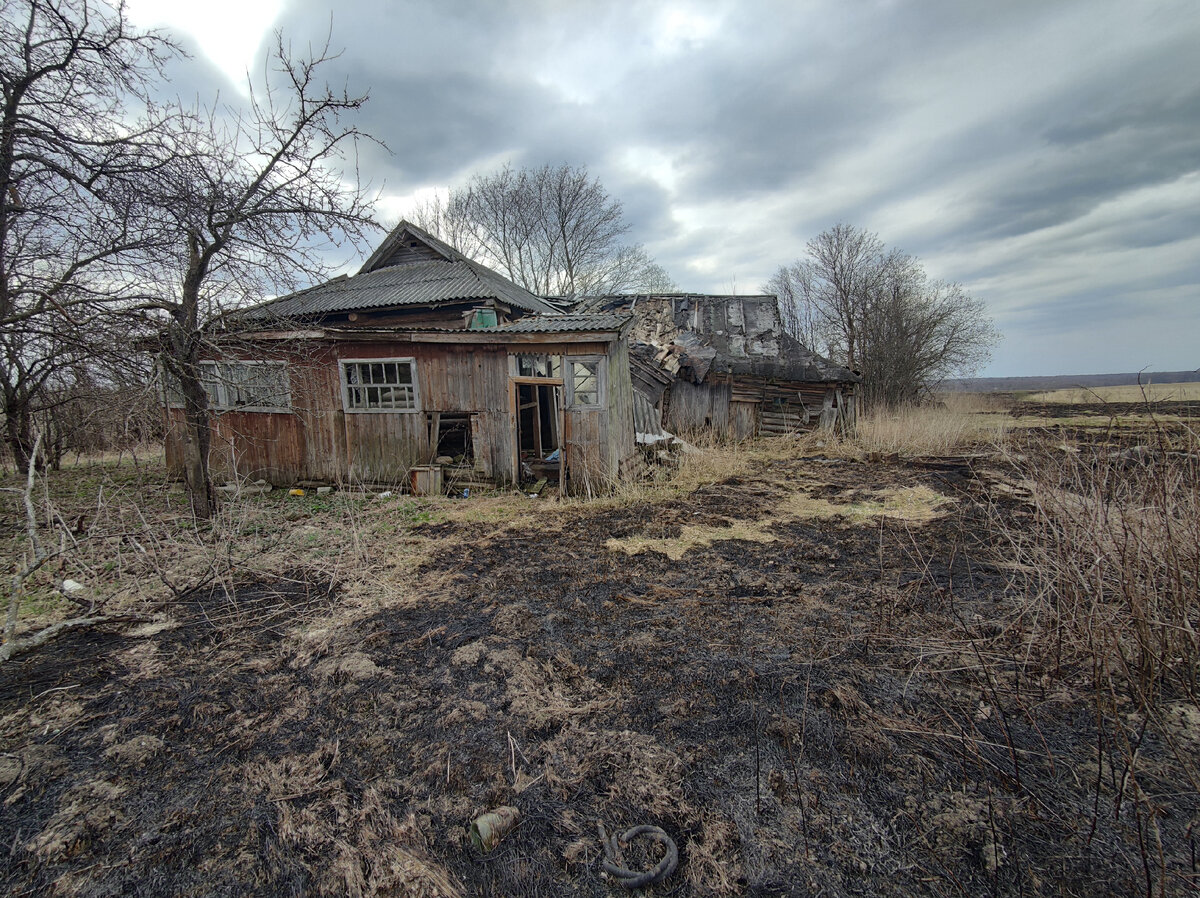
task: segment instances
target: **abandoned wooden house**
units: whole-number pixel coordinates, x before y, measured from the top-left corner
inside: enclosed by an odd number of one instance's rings
[[[210,467],[218,477],[263,478],[277,484],[313,482],[403,484],[414,469],[437,462],[449,488],[546,478],[578,491],[617,481],[636,462],[627,339],[632,317],[618,313],[566,314],[405,221],[394,230],[358,272],[242,312],[216,340],[222,354],[203,365],[212,414]],[[169,409],[167,455],[170,466],[181,471],[181,408]]]
[[[816,357],[781,332],[775,297],[631,296],[593,298],[572,305],[535,296],[408,222],[401,222],[357,272],[238,313],[212,338],[219,351],[201,365],[211,411],[210,467],[218,479],[266,479],[275,484],[318,483],[409,484],[431,491],[547,479],[572,492],[591,491],[632,475],[643,465],[637,445],[707,428],[735,438],[793,431],[853,415],[853,374]],[[182,471],[182,410],[167,389],[167,463]]]
[[[855,386],[862,380],[857,374],[810,351],[783,330],[776,296],[720,296],[689,294],[659,294],[655,295],[591,297],[580,302],[575,308],[594,314],[632,314],[636,320],[629,334],[638,423],[659,421],[670,432],[689,435],[704,432],[735,439],[764,435],[791,434],[814,428],[852,425],[855,417]]]

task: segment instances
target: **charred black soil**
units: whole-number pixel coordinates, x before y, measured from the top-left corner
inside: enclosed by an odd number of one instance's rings
[[[1141,789],[1157,795],[1159,840],[1120,796],[1125,785],[1083,684],[1087,672],[1057,668],[1029,652],[996,522],[1025,516],[1019,489],[995,490],[1007,474],[978,459],[881,464],[813,458],[764,460],[755,472],[672,500],[609,506],[553,505],[536,527],[474,523],[426,524],[414,535],[430,544],[412,601],[342,616],[332,584],[296,575],[280,583],[194,596],[165,623],[132,631],[90,631],[0,669],[0,821],[5,857],[0,879],[7,894],[136,895],[606,895],[621,892],[601,874],[598,819],[612,832],[643,823],[661,826],[680,848],[679,870],[648,892],[666,895],[1107,895],[1187,893],[1195,877],[1190,825],[1200,811],[1196,793],[1171,777],[1180,751],[1195,769],[1195,732],[1171,746],[1145,739]],[[480,857],[465,835],[472,817],[499,804],[519,808],[521,821],[495,851]],[[920,514],[875,514],[884,494],[939,498]]]

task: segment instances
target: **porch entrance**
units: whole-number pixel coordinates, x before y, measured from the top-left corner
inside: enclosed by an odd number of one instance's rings
[[[563,388],[561,380],[544,378],[517,378],[513,383],[517,425],[516,440],[518,482],[537,481],[543,478],[552,483],[562,483],[564,476],[563,453]]]

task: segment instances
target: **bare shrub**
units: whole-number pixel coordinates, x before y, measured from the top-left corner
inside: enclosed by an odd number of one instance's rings
[[[1026,661],[1045,671],[1045,682],[1057,681],[1066,692],[1088,695],[1096,741],[1090,833],[1095,835],[1105,814],[1128,829],[1138,847],[1136,862],[1146,895],[1167,894],[1167,884],[1183,878],[1195,888],[1195,861],[1189,875],[1179,873],[1179,858],[1194,850],[1190,825],[1184,831],[1174,817],[1176,797],[1200,794],[1200,755],[1196,750],[1194,722],[1200,715],[1197,675],[1200,661],[1200,455],[1194,433],[1182,428],[1169,435],[1159,429],[1155,445],[1098,446],[1042,452],[1016,463],[1021,489],[1029,495],[1028,515],[996,514],[995,523],[1015,564],[1020,626],[1025,629]]]
[[[1196,702],[1197,669],[1200,664],[1200,603],[1200,457],[1193,437],[1183,449],[1172,448],[1165,440],[1156,446],[1134,445],[1041,457],[1022,466],[1023,478],[1032,489],[1033,519],[1029,531],[1007,534],[1024,576],[1023,590],[1048,645],[1052,645],[1058,663],[1085,660],[1093,666],[1098,685],[1126,692],[1140,710],[1152,713],[1162,698],[1184,696]]]

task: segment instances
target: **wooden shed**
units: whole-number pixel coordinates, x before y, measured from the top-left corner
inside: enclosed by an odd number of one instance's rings
[[[594,313],[631,314],[636,319],[630,333],[634,363],[635,408],[651,403],[668,431],[681,434],[708,433],[737,440],[762,435],[792,434],[822,426],[852,425],[855,419],[855,387],[862,379],[855,373],[816,354],[783,331],[776,296],[718,296],[694,294],[658,294],[654,295],[591,297],[576,306]]]
[[[259,306],[238,315],[213,341],[221,351],[203,365],[213,424],[211,466],[217,478],[264,478],[278,485],[304,482],[404,484],[415,466],[441,463],[448,489],[547,478],[572,491],[594,490],[617,480],[636,459],[627,335],[633,317],[619,312],[570,314],[472,261],[415,226],[403,221],[357,273]],[[168,464],[181,471],[180,432],[182,412],[172,404],[168,387]]]

